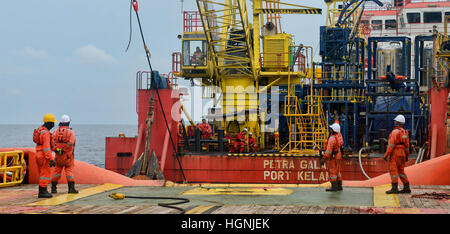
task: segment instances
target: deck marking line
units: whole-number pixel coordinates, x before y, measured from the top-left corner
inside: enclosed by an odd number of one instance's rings
[[[212,205],[210,205],[208,206],[204,205],[200,205],[195,207],[194,208],[189,210],[184,213],[187,214],[201,214],[210,209],[216,206]]]
[[[107,183],[105,184],[80,190],[78,194],[64,194],[52,197],[52,198],[47,199],[32,203],[26,205],[31,206],[49,206],[58,205],[76,200],[82,198],[96,194],[123,187],[123,185],[120,185]]]
[[[392,186],[390,184],[386,184],[384,185],[374,186],[373,188],[373,192],[374,206],[377,207],[400,207],[399,199],[398,198],[397,194],[386,194],[385,192],[391,188],[390,186]]]

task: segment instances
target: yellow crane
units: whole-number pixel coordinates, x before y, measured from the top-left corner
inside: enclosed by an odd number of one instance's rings
[[[274,133],[264,133],[265,123],[269,110],[261,107],[260,98],[263,93],[269,92],[274,85],[288,85],[288,94],[286,95],[284,109],[280,110],[287,116],[290,128],[290,138],[293,142],[287,144],[282,151],[296,152],[309,148],[313,149],[313,144],[305,144],[306,141],[313,142],[318,132],[322,135],[327,133],[317,131],[317,118],[323,118],[320,106],[320,100],[314,97],[312,90],[312,75],[308,72],[312,62],[312,47],[294,45],[291,34],[281,32],[281,14],[321,14],[323,9],[282,2],[278,0],[252,0],[252,18],[248,14],[247,4],[245,0],[196,0],[203,29],[185,32],[182,38],[183,42],[183,53],[187,52],[186,46],[192,51],[192,44],[207,45],[203,51],[206,63],[198,65],[185,63],[190,57],[182,54],[181,71],[174,75],[183,77],[196,78],[201,81],[202,85],[211,87],[214,104],[221,107],[215,109],[214,117],[223,129],[233,136],[244,128],[254,133],[261,149],[265,147],[265,137]],[[295,94],[295,85],[311,84],[311,90],[305,110],[300,110],[300,104]],[[323,121],[319,121],[322,129],[326,128]],[[303,141],[299,142],[300,137]]]

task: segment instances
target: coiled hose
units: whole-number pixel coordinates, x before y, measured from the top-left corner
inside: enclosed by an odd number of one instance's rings
[[[179,214],[183,214],[187,211],[183,209],[174,205],[177,205],[182,204],[190,202],[190,200],[186,198],[170,197],[153,197],[133,196],[125,196],[124,194],[118,193],[113,193],[108,196],[116,200],[121,200],[125,198],[146,199],[165,200],[180,200],[176,202],[166,203],[160,203],[156,204],[163,207],[175,209],[181,211]]]

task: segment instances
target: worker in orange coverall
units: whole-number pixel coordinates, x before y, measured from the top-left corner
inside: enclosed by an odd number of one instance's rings
[[[74,162],[75,132],[69,127],[70,123],[70,117],[67,115],[63,115],[60,120],[59,127],[53,134],[54,141],[55,145],[54,150],[56,154],[56,166],[55,173],[52,177],[52,186],[51,193],[57,193],[57,187],[58,181],[61,177],[61,174],[64,169],[68,185],[68,193],[79,193],[75,188],[75,184],[73,172]]]
[[[250,152],[255,152],[257,151],[257,147],[256,140],[252,137],[252,133],[250,131],[249,134],[248,143]]]
[[[52,153],[53,142],[52,133],[49,131],[53,128],[56,121],[55,117],[51,114],[46,114],[43,119],[44,124],[39,128],[34,130],[33,136],[33,140],[36,144],[35,151],[36,149],[36,162],[38,167],[39,177],[39,187],[38,198],[51,198],[52,196],[47,190],[47,186],[51,179],[51,167],[55,167],[55,162]]]
[[[247,134],[247,130],[245,127],[242,132],[241,132],[237,135],[235,140],[234,143],[233,148],[234,146],[234,152],[238,153],[236,152],[242,153],[244,151],[246,138],[245,135]]]
[[[325,190],[327,191],[339,191],[343,190],[342,185],[342,177],[340,172],[342,157],[341,147],[343,146],[343,140],[342,136],[340,132],[340,125],[337,123],[335,123],[330,126],[331,135],[330,136],[325,144],[325,152],[323,157],[321,160],[321,166],[326,162],[329,173],[330,181],[332,185],[331,188]]]
[[[197,126],[200,130],[202,135],[202,139],[209,139],[212,134],[212,130],[210,125],[205,121],[207,120],[203,118],[201,123]],[[208,149],[208,144],[205,144],[206,149]]]
[[[392,186],[391,190],[386,191],[387,194],[404,193],[411,193],[409,182],[404,170],[405,165],[410,153],[409,148],[410,148],[408,131],[402,128],[405,123],[405,117],[402,115],[398,115],[394,120],[394,129],[389,136],[388,145],[387,150],[384,156],[384,160],[389,160],[389,170],[391,178],[391,182]],[[398,188],[398,180],[399,176],[404,186],[403,190],[399,191]]]

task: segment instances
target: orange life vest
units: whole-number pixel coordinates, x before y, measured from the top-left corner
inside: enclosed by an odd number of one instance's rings
[[[69,128],[58,128],[53,134],[54,141],[55,145],[55,148],[60,148],[65,152],[71,152],[74,146],[74,145],[69,142],[71,137],[71,131],[73,131]]]

